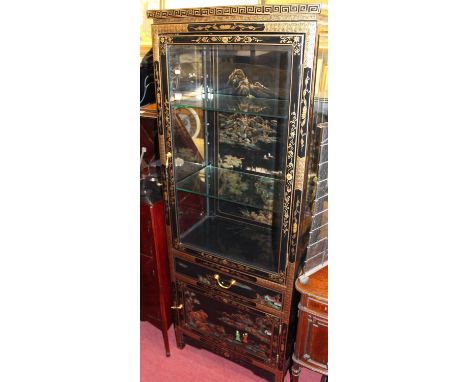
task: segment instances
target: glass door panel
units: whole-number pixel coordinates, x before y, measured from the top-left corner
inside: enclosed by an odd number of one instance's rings
[[[268,44],[174,44],[167,47],[167,79],[169,86],[176,196],[176,224],[181,244],[194,250],[206,252],[270,272],[278,272],[280,266],[282,207],[283,199],[292,75],[292,46]]]

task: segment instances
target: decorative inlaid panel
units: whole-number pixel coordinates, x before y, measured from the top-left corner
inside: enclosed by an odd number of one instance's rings
[[[183,327],[196,332],[206,338],[210,338],[221,341],[240,354],[247,353],[259,360],[270,364],[276,362],[277,346],[278,341],[277,330],[279,319],[273,316],[249,308],[240,304],[230,301],[213,291],[203,291],[197,288],[179,282],[179,290],[183,298]]]

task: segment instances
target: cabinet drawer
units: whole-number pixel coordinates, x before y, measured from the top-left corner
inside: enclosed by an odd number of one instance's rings
[[[179,300],[183,305],[180,316],[180,325],[184,328],[197,333],[205,338],[209,338],[210,342],[221,347],[227,347],[240,354],[247,354],[261,362],[272,364],[276,362],[279,322],[279,318],[234,302],[216,290],[207,291],[178,281]]]
[[[200,265],[177,258],[175,258],[175,264],[176,272],[196,280],[198,284],[211,287],[237,295],[250,301],[252,306],[263,305],[279,311],[283,310],[282,309],[283,296],[281,292],[274,291],[254,284],[239,280],[232,276],[221,272],[211,270]],[[231,283],[235,278],[235,284]]]
[[[312,311],[316,312],[319,314],[324,314],[328,315],[328,305],[324,303],[319,302],[305,295],[304,294],[302,298],[307,300],[303,302],[304,306],[305,306]]]

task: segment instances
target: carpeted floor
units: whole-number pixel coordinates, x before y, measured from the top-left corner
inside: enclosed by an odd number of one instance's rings
[[[233,382],[265,382],[265,380],[254,374],[250,370],[205,350],[186,345],[183,350],[177,349],[173,327],[169,329],[169,337],[171,356],[166,358],[161,331],[147,322],[141,322],[140,329],[140,382],[218,382],[222,381]],[[300,382],[320,382],[321,375],[303,368],[300,375]],[[283,381],[289,382],[289,373]]]

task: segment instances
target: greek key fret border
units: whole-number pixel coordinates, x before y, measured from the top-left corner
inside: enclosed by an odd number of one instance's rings
[[[220,16],[243,15],[258,15],[281,14],[294,14],[311,13],[320,14],[320,4],[290,4],[288,5],[264,5],[256,6],[252,5],[240,6],[211,7],[197,8],[190,8],[163,10],[147,10],[147,18],[162,19],[174,18],[195,17]]]

